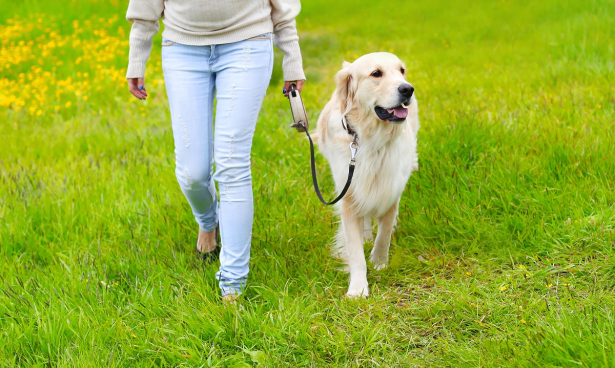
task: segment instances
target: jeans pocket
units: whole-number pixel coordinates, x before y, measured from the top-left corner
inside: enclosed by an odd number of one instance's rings
[[[162,41],[161,45],[164,46],[171,46],[175,44],[176,42],[169,40],[165,38],[163,38]]]

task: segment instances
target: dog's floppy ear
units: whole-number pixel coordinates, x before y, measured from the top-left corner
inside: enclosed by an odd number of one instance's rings
[[[342,70],[337,73],[335,77],[337,86],[336,90],[337,98],[339,102],[339,107],[343,115],[351,109],[356,89],[355,85],[356,83],[350,72],[350,68],[352,64],[344,61],[342,66]]]

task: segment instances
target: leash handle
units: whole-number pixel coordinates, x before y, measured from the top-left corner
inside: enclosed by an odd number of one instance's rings
[[[355,156],[358,149],[358,146],[356,142],[356,136],[350,144],[351,158],[349,164],[349,169],[347,181],[343,189],[340,194],[336,198],[329,202],[325,201],[319,189],[316,172],[315,163],[314,147],[313,142],[309,133],[306,127],[304,127],[304,131],[309,139],[310,145],[310,151],[311,167],[312,177],[314,189],[319,199],[323,204],[328,205],[332,205],[336,203],[342,199],[345,195],[350,187],[354,172],[355,166]]]
[[[299,92],[296,88],[296,84],[291,84],[289,88],[288,98],[289,98],[290,105],[294,123],[289,126],[292,128],[296,128],[298,132],[303,132],[309,130],[309,125],[306,111]]]

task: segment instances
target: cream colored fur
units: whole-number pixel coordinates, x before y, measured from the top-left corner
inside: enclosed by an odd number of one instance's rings
[[[341,191],[347,179],[350,156],[349,145],[353,138],[343,129],[342,114],[346,117],[348,123],[358,134],[358,148],[354,178],[347,194],[338,204],[341,223],[336,240],[335,253],[347,263],[350,274],[348,297],[368,296],[367,267],[363,251],[364,237],[371,237],[371,220],[376,219],[378,223],[378,230],[370,260],[377,270],[387,266],[390,241],[397,217],[399,201],[412,172],[418,170],[417,137],[419,126],[417,101],[414,95],[410,100],[407,119],[399,123],[380,120],[374,110],[375,106],[390,107],[397,105],[400,97],[398,86],[407,82],[401,70],[405,66],[395,55],[388,53],[372,53],[361,57],[351,64],[346,62],[336,76],[337,87],[331,99],[321,113],[314,136],[320,151],[328,161],[333,175],[337,192]],[[382,71],[382,77],[375,77],[371,74],[376,70]]]

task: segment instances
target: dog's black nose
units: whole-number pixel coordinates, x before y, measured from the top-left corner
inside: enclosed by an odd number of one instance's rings
[[[403,84],[401,84],[398,88],[398,92],[399,90],[400,94],[407,98],[409,98],[413,95],[414,89],[414,88],[411,84],[405,83]]]

